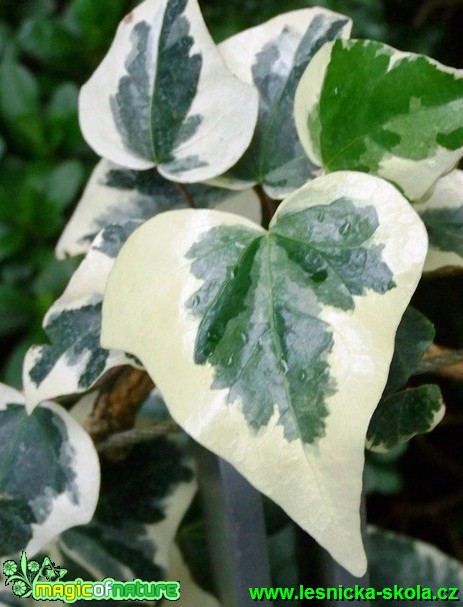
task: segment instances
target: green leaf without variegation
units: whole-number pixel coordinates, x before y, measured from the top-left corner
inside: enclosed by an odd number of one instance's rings
[[[391,271],[381,258],[381,246],[366,244],[378,227],[378,218],[373,206],[357,208],[351,199],[341,198],[328,205],[314,206],[278,217],[266,235],[242,229],[219,227],[205,233],[186,255],[193,260],[192,272],[202,283],[202,287],[187,301],[187,307],[201,319],[195,346],[195,362],[199,364],[209,363],[216,370],[212,389],[229,388],[228,404],[238,401],[251,426],[257,430],[268,423],[274,412],[274,403],[278,404],[280,421],[287,439],[311,443],[325,434],[326,398],[338,389],[329,372],[328,358],[333,346],[332,329],[320,317],[322,304],[349,311],[355,307],[353,297],[364,295],[370,289],[381,294],[395,287]],[[211,268],[211,254],[221,250],[220,261]],[[304,191],[306,205],[312,203]]]
[[[418,366],[426,350],[432,343],[435,336],[435,332],[433,324],[420,312],[409,305],[399,325],[395,338],[394,354],[390,366],[388,379],[385,390],[385,393],[393,392],[404,385]]]
[[[133,233],[120,252],[107,286],[103,307],[102,345],[134,353],[142,362],[163,395],[172,416],[195,440],[230,462],[262,492],[276,501],[289,515],[357,576],[363,574],[365,563],[360,536],[359,510],[365,439],[369,420],[383,392],[393,351],[393,336],[420,276],[427,243],[424,227],[406,199],[390,183],[361,173],[341,172],[317,178],[287,198],[279,207],[267,232],[249,220],[213,210],[179,210],[158,215]]]
[[[0,385],[0,555],[4,556],[23,550],[34,553],[54,537],[71,526],[86,523],[91,518],[96,505],[99,487],[99,467],[98,458],[90,438],[65,410],[51,403],[41,405],[30,416],[26,412],[23,395],[4,385]]]
[[[300,78],[311,58],[326,41],[349,36],[351,24],[347,18],[319,7],[289,12],[256,27],[245,31],[221,43],[219,49],[229,68],[245,81],[254,84],[259,92],[259,112],[257,124],[252,142],[241,159],[221,180],[231,186],[235,183],[252,184],[263,184],[265,191],[274,198],[283,198],[315,176],[318,170],[308,159],[298,139],[293,116],[294,95]]]
[[[119,27],[114,42],[102,63],[82,90],[79,103],[81,128],[86,139],[100,155],[129,168],[144,169],[159,165],[159,170],[168,177],[183,182],[196,182],[212,178],[225,171],[237,161],[250,142],[257,117],[257,92],[251,87],[235,78],[226,68],[205,26],[196,0],[145,0],[123,19]]]
[[[28,407],[32,409],[40,401],[65,395],[81,393],[90,389],[106,371],[115,366],[128,364],[136,367],[137,361],[121,352],[106,350],[100,346],[101,318],[101,310],[103,295],[107,279],[116,257],[123,244],[135,228],[139,226],[139,222],[129,221],[123,224],[111,224],[102,230],[95,239],[87,255],[72,277],[64,293],[51,307],[44,318],[43,325],[50,343],[46,345],[31,346],[25,358],[23,369],[23,383]]]
[[[89,578],[113,577],[122,580],[142,579],[157,580],[165,579],[170,548],[179,524],[189,505],[196,489],[191,462],[186,456],[184,447],[170,439],[156,439],[150,442],[135,446],[127,457],[117,462],[104,462],[102,469],[102,485],[100,498],[94,518],[88,525],[67,531],[60,538],[58,546],[67,560],[83,568]]]
[[[373,173],[393,181],[412,199],[420,199],[441,175],[453,167],[463,154],[463,72],[443,66],[424,56],[400,52],[384,44],[372,41],[351,40],[328,43],[314,58],[300,82],[295,105],[296,123],[301,140],[310,158],[328,170],[350,169]]]
[[[137,171],[120,167],[106,160],[101,160],[95,168],[83,195],[71,219],[65,229],[56,248],[57,257],[62,258],[87,252],[99,231],[113,223],[114,228],[135,221],[144,221],[155,216],[159,213],[178,208],[187,208],[188,204],[186,197],[190,197],[198,208],[218,208],[246,216],[260,223],[261,215],[259,200],[255,192],[251,189],[238,193],[204,184],[189,184],[184,187],[184,193],[173,183],[163,177],[154,169],[143,171]]]
[[[405,442],[417,434],[431,431],[441,420],[445,411],[439,386],[434,385],[424,385],[417,388],[412,388],[389,395],[381,400],[372,417],[367,434],[367,447],[372,450],[381,452],[388,451],[400,443]]]
[[[450,266],[462,267],[463,263],[463,171],[455,170],[440,179],[430,197],[422,203],[416,205],[416,209],[426,226],[428,233],[430,245],[425,265],[425,271],[433,271],[443,267]]]
[[[458,590],[463,584],[463,568],[460,562],[442,552],[435,547],[410,537],[373,527],[369,527],[366,534],[366,548],[369,558],[369,565],[370,585],[378,590],[391,589],[391,597],[386,594],[376,595],[375,604],[381,607],[391,606],[391,600],[395,605],[411,602],[416,605],[425,606],[434,605],[443,607],[449,604],[450,591],[445,593],[446,598],[439,598],[438,591],[442,589],[456,588],[455,596],[458,596]],[[399,589],[400,595],[394,598],[394,592],[395,588]],[[420,596],[417,595],[420,588]]]

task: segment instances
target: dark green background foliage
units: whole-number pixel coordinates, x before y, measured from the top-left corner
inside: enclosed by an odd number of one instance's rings
[[[44,313],[63,289],[78,260],[54,261],[53,248],[97,159],[84,142],[79,131],[76,106],[78,90],[98,64],[109,46],[118,22],[137,3],[131,0],[0,0],[0,334],[2,340],[1,380],[19,386],[23,354],[30,343],[46,341],[40,326]],[[461,449],[461,415],[457,404],[463,402],[461,385],[448,381],[440,381],[448,412],[447,421],[431,435],[415,439],[408,447],[397,450],[387,456],[368,456],[366,476],[370,519],[385,526],[420,537],[463,559],[463,519],[461,515],[462,494],[454,489],[462,484],[463,472]],[[407,51],[423,52],[455,67],[463,67],[463,0],[285,0],[199,0],[205,19],[217,41],[285,11],[319,4],[350,16],[355,21],[353,36],[377,39]],[[412,303],[435,323],[437,343],[463,348],[463,285],[460,277],[423,280]],[[292,526],[282,514],[277,528],[270,529],[273,540],[280,541],[275,571],[283,571],[282,555],[291,543],[285,530]],[[436,376],[411,379],[410,387],[435,382]]]

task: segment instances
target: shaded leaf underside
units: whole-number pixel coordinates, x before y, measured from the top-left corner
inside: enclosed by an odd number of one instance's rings
[[[259,116],[253,140],[243,156],[230,173],[234,177],[266,184],[274,188],[295,189],[314,176],[314,168],[308,159],[298,139],[293,114],[294,94],[301,76],[311,58],[324,43],[339,36],[346,24],[347,19],[332,20],[323,15],[316,16],[302,38],[298,32],[287,26],[276,39],[265,45],[257,55],[252,70],[253,81],[259,92]],[[292,62],[288,64],[287,50],[297,46]]]
[[[455,208],[429,209],[422,213],[421,217],[426,226],[428,232],[430,245],[441,251],[454,252],[463,258],[463,203],[461,207]]]
[[[381,246],[367,242],[378,226],[376,211],[372,206],[357,208],[349,199],[341,198],[331,204],[311,207],[302,211],[283,214],[266,235],[248,228],[216,227],[205,233],[190,250],[187,256],[193,260],[192,273],[205,282],[186,304],[193,314],[201,318],[195,345],[195,362],[201,364],[210,363],[216,371],[212,388],[229,388],[228,403],[239,401],[250,426],[256,430],[268,423],[276,406],[286,439],[311,443],[325,434],[326,400],[337,389],[330,372],[328,358],[333,346],[333,335],[330,327],[321,317],[322,306],[326,304],[344,310],[352,310],[355,306],[353,297],[365,294],[368,289],[383,293],[394,287],[391,271],[381,260]],[[209,263],[214,255],[214,264]]]

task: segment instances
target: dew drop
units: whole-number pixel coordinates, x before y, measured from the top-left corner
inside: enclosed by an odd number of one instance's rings
[[[306,381],[307,377],[307,373],[303,370],[300,370],[298,374],[298,379],[303,382]]]
[[[320,283],[325,281],[328,276],[328,273],[326,269],[324,269],[315,273],[309,278],[316,283]]]
[[[285,360],[281,360],[279,364],[279,367],[281,371],[285,374],[287,374],[289,370],[289,367],[286,361]]]
[[[248,337],[246,333],[242,332],[241,332],[239,336],[240,340],[243,344],[246,344],[248,341]]]
[[[197,294],[193,299],[191,303],[192,308],[193,307],[197,307],[200,304],[201,300],[201,299]]]
[[[351,225],[349,221],[346,221],[341,225],[339,229],[339,233],[344,236],[345,235],[346,235],[350,232],[351,228]]]
[[[231,367],[234,363],[235,359],[235,355],[233,354],[231,354],[226,361],[225,364],[226,367]]]
[[[322,210],[318,212],[317,216],[317,220],[320,222],[324,222],[325,220],[325,212],[326,211]]]

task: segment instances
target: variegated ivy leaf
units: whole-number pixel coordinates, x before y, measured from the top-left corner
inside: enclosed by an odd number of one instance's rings
[[[400,443],[405,442],[417,434],[431,431],[443,419],[445,408],[439,387],[435,385],[424,385],[417,388],[413,388],[391,394],[382,399],[372,416],[367,435],[367,448],[379,452],[386,452]]]
[[[156,439],[133,447],[128,456],[119,462],[102,461],[101,495],[94,518],[89,524],[67,531],[60,537],[58,546],[66,560],[66,565],[73,569],[78,568],[80,576],[92,579],[111,577],[122,580],[130,580],[137,578],[148,580],[171,579],[165,577],[169,566],[169,556],[176,532],[196,490],[192,462],[185,455],[184,446],[171,439]]]
[[[448,266],[463,267],[463,171],[455,170],[439,180],[436,185],[435,189],[429,199],[415,207],[426,226],[429,238],[429,249],[425,264],[425,271],[431,271]]]
[[[44,318],[43,325],[50,342],[49,345],[32,346],[26,354],[23,367],[23,383],[28,409],[32,410],[42,400],[67,395],[81,393],[88,390],[101,378],[104,373],[113,367],[128,364],[136,367],[138,362],[121,351],[103,349],[100,345],[101,313],[103,294],[108,276],[118,252],[127,237],[139,224],[135,222],[128,222],[124,224],[109,225],[97,236],[89,252],[72,277],[64,293],[51,307]]]
[[[405,312],[398,327],[395,339],[394,354],[391,363],[385,393],[390,393],[402,387],[407,381],[418,366],[425,352],[432,343],[435,336],[435,332],[433,324],[420,312],[410,305]]]
[[[446,67],[424,56],[400,52],[379,42],[359,40],[339,41],[326,43],[314,57],[301,79],[296,93],[295,106],[296,127],[302,143],[310,159],[330,171],[342,169],[358,170],[377,174],[397,184],[409,199],[420,199],[441,176],[454,166],[463,155],[463,71]]]
[[[349,36],[352,24],[348,18],[321,8],[310,8],[291,12],[278,16],[263,24],[240,33],[223,42],[219,47],[229,69],[244,81],[255,85],[259,93],[259,114],[255,133],[251,144],[237,164],[224,176],[216,181],[232,187],[244,187],[259,183],[271,197],[278,199],[286,196],[316,175],[317,171],[307,157],[300,143],[296,132],[293,109],[296,87],[308,63],[316,52],[326,41]]]
[[[382,596],[376,594],[375,605],[382,607],[388,607],[392,604],[399,605],[409,603],[426,606],[433,605],[444,607],[449,605],[450,592],[447,590],[453,587],[456,591],[463,586],[463,567],[460,562],[428,544],[410,537],[373,527],[369,527],[366,537],[366,544],[369,561],[370,585],[378,590],[391,588],[391,597],[383,592]],[[401,601],[399,596],[394,597],[394,588],[403,589]],[[437,592],[445,588],[445,597],[439,597]],[[412,597],[412,589],[417,593]],[[458,598],[458,592],[454,592],[454,596]],[[421,596],[417,595],[419,587]]]
[[[363,574],[366,563],[361,540],[359,514],[364,447],[368,423],[384,387],[393,350],[395,330],[419,279],[427,245],[425,229],[410,205],[393,186],[381,179],[359,173],[339,172],[316,179],[287,198],[279,208],[267,232],[249,220],[211,210],[168,212],[147,222],[133,234],[119,254],[104,299],[102,342],[104,346],[120,348],[138,355],[162,393],[173,417],[196,440],[231,463],[259,489],[273,499],[352,573]]]
[[[79,115],[82,132],[88,143],[101,156],[133,169],[145,169],[157,165],[162,174],[176,181],[197,182],[212,178],[224,172],[236,162],[250,143],[257,118],[257,93],[254,88],[235,78],[227,69],[205,26],[196,0],[145,0],[122,20],[110,50],[92,77],[82,88],[79,101]]]
[[[91,519],[97,503],[100,477],[98,456],[89,437],[64,409],[52,403],[44,403],[29,416],[26,411],[24,398],[18,391],[1,384],[0,389],[0,555],[5,556],[25,549],[31,557],[49,541],[63,531],[73,526],[86,523]]]
[[[86,253],[95,237],[101,229],[111,224],[120,224],[129,221],[144,221],[164,211],[187,207],[185,196],[172,182],[165,179],[155,169],[139,171],[124,168],[102,159],[95,168],[81,199],[70,221],[66,227],[58,243],[56,251],[58,258]],[[198,208],[216,208],[242,215],[260,223],[261,219],[261,211],[258,197],[252,189],[239,193],[234,193],[224,189],[201,184],[185,185],[186,191]]]

